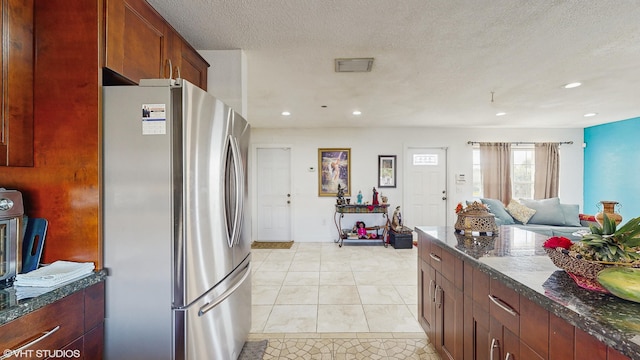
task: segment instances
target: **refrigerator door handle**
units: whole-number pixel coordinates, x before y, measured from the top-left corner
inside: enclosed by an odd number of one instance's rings
[[[239,220],[239,214],[241,214],[242,189],[239,187],[244,185],[239,178],[241,176],[239,151],[237,141],[232,135],[228,135],[226,141],[224,158],[225,160],[223,171],[224,175],[224,208],[223,206],[225,232],[227,239],[228,246],[231,248],[237,241],[241,230],[238,224]],[[230,208],[229,204],[233,205],[233,209]],[[228,191],[231,186],[232,192]]]
[[[241,279],[223,293],[217,298],[211,302],[204,305],[200,308],[198,312],[198,316],[202,316],[214,308],[225,300],[235,292],[247,279],[251,272],[251,265],[250,263],[242,270],[245,272]]]
[[[244,200],[244,191],[245,177],[240,148],[237,137],[232,136],[230,137],[232,153],[233,154],[236,185],[235,188],[236,192],[234,222],[233,237],[232,244],[234,245],[239,242],[244,218],[243,216]]]

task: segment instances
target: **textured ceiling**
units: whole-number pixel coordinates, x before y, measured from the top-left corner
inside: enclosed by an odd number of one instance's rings
[[[198,50],[244,49],[248,65],[247,116],[254,127],[444,126],[449,127],[582,127],[640,116],[640,7],[636,1],[614,0],[594,1],[452,0],[211,0],[147,0]],[[335,73],[333,59],[344,57],[374,57],[375,61],[370,73]],[[563,85],[575,81],[583,82],[582,87],[564,90]],[[280,115],[284,109],[293,113],[288,118]],[[596,117],[584,118],[587,112],[598,112]],[[362,110],[361,116],[351,115],[352,110]],[[507,112],[505,116],[496,116],[496,112]]]

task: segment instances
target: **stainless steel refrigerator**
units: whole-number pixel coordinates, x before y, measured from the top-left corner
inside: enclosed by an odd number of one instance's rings
[[[104,86],[103,91],[103,166],[104,264],[109,274],[106,281],[105,355],[106,359],[237,359],[249,332],[251,320],[251,285],[250,222],[247,218],[247,160],[250,126],[240,115],[205,91],[185,81],[157,79],[141,81],[139,86]]]

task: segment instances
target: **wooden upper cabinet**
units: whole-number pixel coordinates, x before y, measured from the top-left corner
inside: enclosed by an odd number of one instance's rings
[[[209,65],[198,53],[187,44],[183,43],[182,59],[180,69],[182,79],[183,78],[205,90],[207,90],[207,73]]]
[[[134,83],[138,83],[140,79],[151,78],[163,78],[163,62],[165,55],[166,31],[167,27],[163,18],[144,0],[107,0],[106,23],[106,51],[105,66]]]
[[[2,99],[0,122],[0,166],[33,166],[34,161],[33,118],[34,114],[33,105],[33,92],[34,80],[33,71],[34,61],[33,38],[34,5],[33,0],[2,0],[0,30],[2,39],[0,60],[2,67],[0,95]]]
[[[188,43],[175,31],[172,28],[167,34],[167,59],[165,63],[165,73],[168,73],[167,68],[172,68],[171,77],[176,78],[181,77],[207,91],[207,73],[209,65],[192,46]]]
[[[106,10],[106,48],[105,67],[132,83],[139,83],[140,79],[151,78],[173,78],[182,77],[206,90],[207,80],[207,69],[209,65],[145,0],[107,0]]]

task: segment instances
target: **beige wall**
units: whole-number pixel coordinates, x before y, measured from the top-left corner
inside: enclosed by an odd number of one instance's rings
[[[318,172],[309,172],[309,167],[317,168],[317,149],[323,147],[351,148],[351,179],[354,195],[361,189],[366,199],[371,196],[371,188],[377,185],[377,155],[398,155],[398,187],[394,189],[381,189],[383,194],[389,197],[391,206],[403,205],[403,155],[407,146],[447,147],[448,161],[447,179],[448,195],[448,226],[454,222],[453,210],[458,202],[472,197],[472,148],[466,141],[514,141],[531,142],[554,141],[573,141],[573,145],[561,145],[561,172],[560,198],[563,203],[579,204],[582,210],[583,138],[583,129],[522,129],[384,128],[280,129],[253,128],[251,138],[252,148],[249,161],[251,203],[255,205],[255,152],[258,147],[288,146],[292,148],[292,204],[293,240],[298,241],[331,241],[337,237],[333,219],[335,198],[318,197]],[[463,185],[456,184],[454,174],[466,174],[467,182]],[[252,217],[254,233],[256,228],[255,209]],[[406,224],[412,227],[422,224]]]

